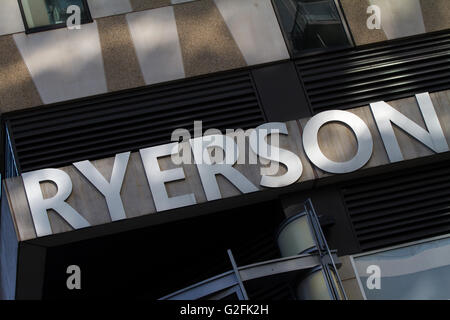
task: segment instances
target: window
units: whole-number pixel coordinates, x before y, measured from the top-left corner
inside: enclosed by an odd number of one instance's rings
[[[354,266],[367,300],[418,300],[450,300],[450,236],[448,236],[436,238],[388,249],[353,256]],[[374,267],[379,269],[379,286],[374,288],[373,284],[375,273],[369,269]],[[370,270],[370,274],[366,271]]]
[[[289,44],[294,55],[309,50],[350,46],[350,41],[345,28],[342,22],[341,16],[335,1],[331,0],[273,0],[276,7],[282,28]]]
[[[58,28],[65,27],[68,19],[75,13],[71,12],[67,13],[69,7],[73,5],[80,7],[80,23],[85,23],[92,22],[92,18],[91,18],[86,0],[19,0],[19,2],[23,18],[25,27],[27,33],[41,31]]]

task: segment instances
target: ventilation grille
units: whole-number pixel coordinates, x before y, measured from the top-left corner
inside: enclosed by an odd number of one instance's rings
[[[222,130],[229,128],[249,128],[261,124],[265,120],[249,73],[240,71],[235,73],[188,80],[170,84],[142,88],[82,99],[70,102],[37,109],[8,117],[13,142],[16,148],[18,160],[22,172],[48,167],[60,167],[80,160],[104,158],[125,151],[136,151],[141,148],[170,142],[172,131],[177,128],[185,128],[192,131],[194,120],[203,120],[203,129],[216,128]]]
[[[368,250],[423,238],[430,237],[450,232],[450,167],[447,162],[425,166],[386,175],[382,175],[372,179],[367,179],[342,187],[343,198],[351,221],[362,250]]]
[[[329,109],[345,109],[355,107],[382,100],[387,101],[412,96],[417,93],[437,91],[450,88],[450,31],[444,33],[423,35],[417,37],[357,48],[344,49],[321,54],[305,55],[297,60],[296,64],[308,95],[313,113],[317,113]]]

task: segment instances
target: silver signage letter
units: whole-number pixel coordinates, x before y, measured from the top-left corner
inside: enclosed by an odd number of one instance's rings
[[[93,165],[90,161],[83,161],[72,164],[104,195],[107,204],[112,222],[126,218],[126,216],[120,194],[126,170],[128,162],[130,156],[130,152],[127,152],[116,155],[112,171],[110,182],[107,181],[104,177]]]
[[[220,174],[227,179],[243,193],[248,193],[258,191],[258,188],[249,181],[249,180],[233,167],[239,156],[239,152],[236,144],[232,138],[224,135],[211,135],[209,136],[201,137],[190,139],[190,142],[205,193],[208,201],[210,201],[222,198],[220,190],[216,179],[216,175]],[[224,161],[212,164],[208,152],[208,148],[217,148],[215,147],[225,150],[225,157]]]
[[[91,226],[89,222],[67,203],[65,202],[72,192],[72,183],[69,175],[64,171],[57,169],[44,169],[22,174],[25,189],[32,216],[38,238],[40,237],[52,234],[52,232],[47,210],[52,209],[58,213],[65,221],[75,229]],[[51,198],[44,199],[40,185],[43,182],[51,182],[55,184],[57,188],[57,194]]]
[[[157,158],[170,156],[178,152],[179,145],[176,141],[175,143],[152,147],[140,150],[140,154],[143,162],[144,167],[157,211],[162,211],[196,204],[196,200],[194,194],[190,194],[173,197],[169,197],[164,183],[185,179],[185,176],[183,168],[179,168],[161,171]]]
[[[327,111],[318,114],[309,120],[304,129],[303,136],[303,143],[305,152],[309,159],[313,163],[319,168],[327,172],[337,174],[353,172],[363,167],[371,158],[373,150],[373,143],[372,136],[369,129],[362,119],[350,112],[337,110]],[[356,155],[350,160],[345,162],[336,162],[331,160],[324,155],[321,150],[318,141],[318,134],[321,127],[330,122],[340,122],[346,124],[353,132],[356,138],[358,147]]]
[[[448,145],[441,126],[430,97],[428,93],[416,94],[416,98],[424,120],[426,127],[428,131],[424,129],[420,126],[383,101],[370,104],[371,109],[383,141],[389,158],[391,162],[396,162],[404,160],[404,158],[393,129],[392,123],[396,125],[410,135],[425,145],[432,150],[437,153],[449,151]]]
[[[287,150],[278,148],[278,147],[272,145],[268,145],[265,139],[270,134],[276,133],[288,135],[288,131],[285,123],[278,123],[269,123],[261,125],[251,132],[250,137],[250,146],[256,154],[265,159],[282,163],[287,167],[287,172],[281,176],[267,176],[263,175],[261,179],[260,185],[266,187],[275,188],[287,186],[293,184],[301,177],[303,170],[303,166],[299,157],[295,154]],[[271,152],[267,152],[270,148]]]

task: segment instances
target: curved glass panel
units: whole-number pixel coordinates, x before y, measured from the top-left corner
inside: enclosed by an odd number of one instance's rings
[[[308,218],[309,217],[305,214],[301,216],[298,216],[285,224],[282,228],[278,236],[278,244],[282,256],[287,257],[297,255],[302,253],[316,246],[313,235]]]

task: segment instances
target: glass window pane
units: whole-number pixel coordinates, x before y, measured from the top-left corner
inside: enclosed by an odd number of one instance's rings
[[[356,270],[359,276],[366,295],[367,299],[385,299],[412,300],[416,299],[425,300],[446,300],[450,299],[450,238],[445,238],[375,253],[361,256],[354,257]],[[368,267],[373,265],[378,266],[381,272],[380,283],[380,289],[375,288],[369,289],[367,283],[368,277],[370,276],[367,272]]]
[[[81,21],[85,21],[88,20],[87,10],[84,5],[83,0],[21,0],[23,11],[28,27],[31,28],[43,27],[58,24],[65,24],[71,14],[67,14],[67,8],[72,5],[76,5],[80,7],[81,11]]]
[[[307,50],[325,48],[333,48],[351,45],[341,21],[339,13],[333,0],[274,0],[276,6],[284,33],[293,51],[294,55]]]

